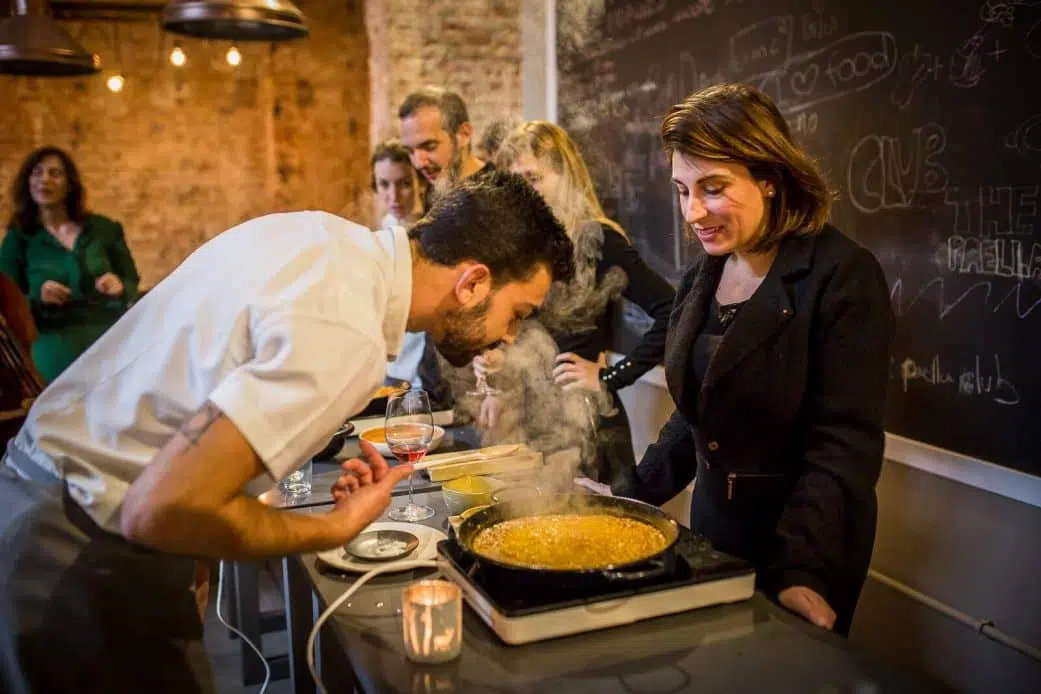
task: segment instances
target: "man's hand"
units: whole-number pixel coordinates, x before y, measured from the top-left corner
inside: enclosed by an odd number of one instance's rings
[[[823,597],[815,591],[805,586],[792,586],[781,591],[778,596],[779,602],[788,609],[818,627],[829,630],[833,628],[837,615]]]
[[[345,461],[341,466],[342,473],[332,486],[331,491],[334,501],[338,502],[347,498],[347,496],[362,487],[381,481],[391,469],[384,458],[371,443],[363,439],[358,439],[364,460],[356,458]]]
[[[352,538],[381,516],[391,501],[392,492],[397,483],[406,478],[412,473],[412,466],[402,464],[391,468],[373,445],[363,440],[359,440],[365,461],[352,458],[341,465],[343,473],[332,486],[332,493],[336,506],[329,515],[344,522],[345,542]]]

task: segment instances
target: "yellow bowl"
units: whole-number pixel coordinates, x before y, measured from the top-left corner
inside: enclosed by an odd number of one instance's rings
[[[472,507],[489,505],[491,501],[491,494],[502,485],[495,480],[487,477],[469,475],[447,481],[442,485],[442,494],[450,515],[459,515]]]

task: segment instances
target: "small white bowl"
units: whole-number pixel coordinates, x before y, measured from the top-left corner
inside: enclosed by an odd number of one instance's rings
[[[364,440],[374,445],[381,454],[387,457],[394,457],[386,442],[384,434],[384,427],[380,426],[364,430],[359,434],[359,438]],[[434,425],[434,429],[433,438],[428,449],[428,453],[437,450],[441,444],[445,435],[445,431],[441,426]]]

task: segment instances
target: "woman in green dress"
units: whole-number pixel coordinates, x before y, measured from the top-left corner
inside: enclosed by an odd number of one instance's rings
[[[119,223],[100,215],[85,212],[85,194],[77,168],[67,152],[54,147],[44,147],[33,152],[22,165],[11,191],[15,208],[0,249],[0,271],[15,281],[29,300],[39,333],[32,347],[33,361],[46,382],[52,381],[120,317],[138,296],[139,276]]]

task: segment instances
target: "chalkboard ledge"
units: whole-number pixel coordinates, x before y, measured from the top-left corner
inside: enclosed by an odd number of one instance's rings
[[[896,435],[886,433],[885,457],[890,460],[1036,507],[1041,507],[1041,478],[975,458]]]

